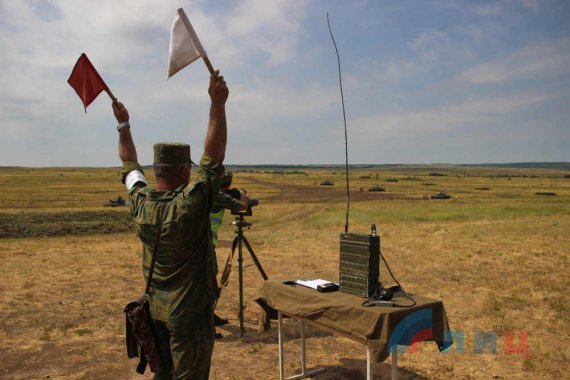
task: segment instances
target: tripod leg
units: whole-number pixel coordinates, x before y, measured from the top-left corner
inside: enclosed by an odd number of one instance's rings
[[[244,324],[244,316],[243,293],[243,266],[242,243],[243,235],[238,235],[239,238],[238,243],[238,256],[239,292],[239,310],[240,332],[240,336],[243,337],[245,333]]]
[[[254,252],[246,237],[242,235],[242,239],[253,260],[262,276],[264,280],[269,279],[263,268],[260,262]],[[261,332],[269,330],[271,326],[269,317],[265,311],[262,308],[259,313],[258,326],[259,331]]]
[[[246,237],[244,235],[242,238],[244,243],[260,273],[264,280],[268,280],[268,277],[263,268],[261,264],[250,245]]]

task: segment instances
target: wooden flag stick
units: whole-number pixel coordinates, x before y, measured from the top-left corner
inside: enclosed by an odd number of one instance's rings
[[[112,93],[110,90],[111,89],[106,88],[108,89],[105,90],[111,99],[112,99],[113,103],[117,103],[117,99]]]
[[[207,56],[207,55],[202,56],[202,57],[211,75],[215,74],[214,73],[214,69],[210,61]]]

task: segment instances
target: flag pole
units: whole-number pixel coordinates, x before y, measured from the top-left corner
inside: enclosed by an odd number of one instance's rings
[[[202,57],[211,75],[215,74],[214,73],[214,69],[210,61],[207,56],[208,55],[205,55]]]
[[[106,88],[108,89],[105,89],[106,92],[109,96],[113,102],[113,103],[117,103],[117,99],[112,93],[110,90],[111,89]]]

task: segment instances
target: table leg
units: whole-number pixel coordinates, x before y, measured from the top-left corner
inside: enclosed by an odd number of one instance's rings
[[[314,370],[308,371],[306,369],[306,342],[305,338],[304,325],[303,321],[297,321],[300,323],[301,337],[301,373],[299,374],[288,377],[285,377],[284,370],[284,357],[283,338],[282,313],[278,310],[278,336],[279,358],[279,380],[295,380],[313,376],[320,373],[325,371],[327,368],[318,368]]]
[[[371,358],[370,349],[368,343],[366,345],[366,378],[367,380],[371,380],[372,378]]]
[[[306,353],[305,348],[306,350],[305,337],[305,333],[304,324],[301,320],[300,322],[300,326],[301,344],[301,373],[305,375],[306,369]]]
[[[279,358],[279,379],[282,380],[284,379],[284,358],[282,334],[282,315],[280,311],[278,311],[278,336]]]
[[[397,351],[398,346],[396,346],[394,351],[392,352],[391,357],[391,379],[393,380],[397,380],[398,378],[398,369],[397,365],[398,349]]]

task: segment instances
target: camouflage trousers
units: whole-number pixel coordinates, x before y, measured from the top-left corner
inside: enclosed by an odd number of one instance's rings
[[[177,380],[188,379],[197,380],[208,379],[215,337],[215,330],[213,318],[213,305],[209,305],[203,311],[188,313],[185,318],[175,323],[153,320],[151,326],[156,339],[157,347],[160,353],[161,361],[161,366],[159,371],[155,373],[154,380]]]

